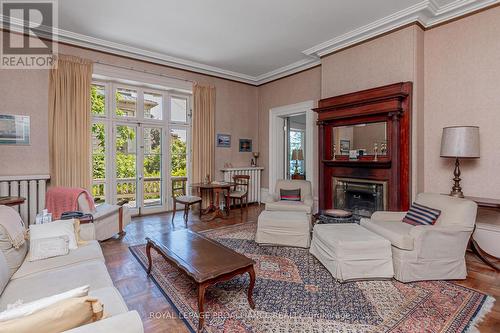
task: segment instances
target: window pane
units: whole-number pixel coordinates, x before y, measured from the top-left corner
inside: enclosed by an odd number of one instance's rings
[[[162,148],[161,144],[162,132],[162,128],[144,128],[144,185],[144,206],[150,206],[161,205],[162,201],[161,185],[162,175],[161,171],[162,169]]]
[[[187,157],[187,130],[181,129],[171,129],[170,133],[171,167],[171,176],[187,176]]]
[[[131,90],[122,88],[117,88],[116,93],[116,115],[126,117],[135,117],[137,108],[137,93],[135,90]]]
[[[91,106],[92,114],[94,115],[101,116],[105,116],[105,88],[103,85],[99,85],[93,84],[91,87]]]
[[[136,128],[129,126],[120,125],[116,127],[116,177],[117,189],[116,187],[117,201],[119,202],[124,200],[128,200],[128,206],[132,207],[136,207],[136,136]]]
[[[96,203],[101,203],[105,201],[105,168],[106,164],[105,153],[106,148],[105,145],[105,138],[106,136],[104,123],[93,123],[92,126],[92,173],[93,179],[92,194]]]
[[[178,122],[187,122],[187,99],[183,98],[178,98],[172,97],[171,100],[171,121]]]
[[[144,92],[144,118],[149,119],[162,120],[163,118],[162,113],[163,115],[162,94],[148,93]]]

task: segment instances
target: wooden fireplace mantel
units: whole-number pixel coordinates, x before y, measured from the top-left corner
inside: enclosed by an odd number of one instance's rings
[[[314,109],[318,114],[319,138],[319,206],[320,210],[333,208],[333,197],[334,193],[333,182],[333,177],[340,177],[382,181],[386,181],[388,185],[387,202],[387,209],[396,211],[409,209],[410,199],[410,133],[412,90],[412,82],[403,82],[381,87],[333,97],[320,100],[318,108]],[[350,160],[345,156],[332,156],[332,140],[334,127],[370,123],[385,122],[387,130],[387,154],[375,160],[374,156],[364,156],[357,160]]]

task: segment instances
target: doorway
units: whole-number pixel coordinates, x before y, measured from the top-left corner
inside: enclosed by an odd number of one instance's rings
[[[306,179],[305,165],[306,149],[306,135],[307,131],[306,124],[306,112],[293,116],[285,117],[285,128],[284,132],[285,138],[284,137],[285,147],[283,157],[285,159],[284,166],[284,172],[283,174],[285,179]]]
[[[291,178],[295,173],[295,162],[298,161],[298,174],[302,174],[305,179],[311,181],[313,188],[313,193],[315,193],[316,168],[314,166],[314,161],[317,154],[314,144],[314,137],[317,136],[316,123],[316,113],[311,110],[315,107],[313,100],[295,104],[278,107],[271,109],[269,115],[269,193],[274,194],[275,183],[279,179],[286,179]],[[300,141],[303,151],[303,158],[299,159],[300,155],[293,156],[293,150],[297,148],[298,139],[288,140],[289,137],[288,132],[296,132],[291,129],[300,127],[291,124],[294,119],[302,118],[301,122],[305,116],[305,128],[303,132],[303,136],[292,134],[296,137],[300,137]]]

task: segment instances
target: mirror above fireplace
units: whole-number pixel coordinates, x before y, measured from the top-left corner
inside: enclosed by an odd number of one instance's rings
[[[375,149],[380,157],[387,155],[387,123],[385,122],[363,123],[346,126],[339,126],[333,127],[333,143],[336,148],[336,155],[349,155],[349,150],[357,150],[363,155],[375,155]]]

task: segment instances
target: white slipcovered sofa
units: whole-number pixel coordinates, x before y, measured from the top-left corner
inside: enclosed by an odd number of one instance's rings
[[[21,300],[26,303],[86,285],[90,286],[89,295],[99,299],[103,305],[106,318],[99,321],[70,330],[71,333],[102,333],[106,332],[129,333],[143,333],[143,328],[141,319],[136,311],[129,311],[121,295],[115,287],[106,268],[104,257],[99,244],[95,239],[95,229],[93,224],[81,225],[80,238],[89,241],[66,255],[32,262],[27,259],[28,241],[17,250],[12,247],[4,228],[0,225],[0,311],[6,310],[8,305]]]
[[[467,245],[474,228],[477,210],[477,204],[469,200],[456,198],[444,195],[431,193],[422,193],[417,196],[416,202],[422,205],[441,210],[441,214],[434,225],[421,225],[415,226],[402,222],[406,212],[375,212],[370,219],[361,219],[360,224],[367,229],[389,240],[392,245],[392,253],[395,277],[399,281],[406,282],[428,280],[465,279],[467,274],[465,259],[465,253]]]
[[[312,214],[314,202],[312,194],[312,187],[310,182],[305,180],[277,180],[274,193],[265,205],[265,209],[268,211],[295,212],[304,212],[310,216]],[[280,189],[291,190],[300,189],[301,197],[301,201],[286,201],[280,200]]]

